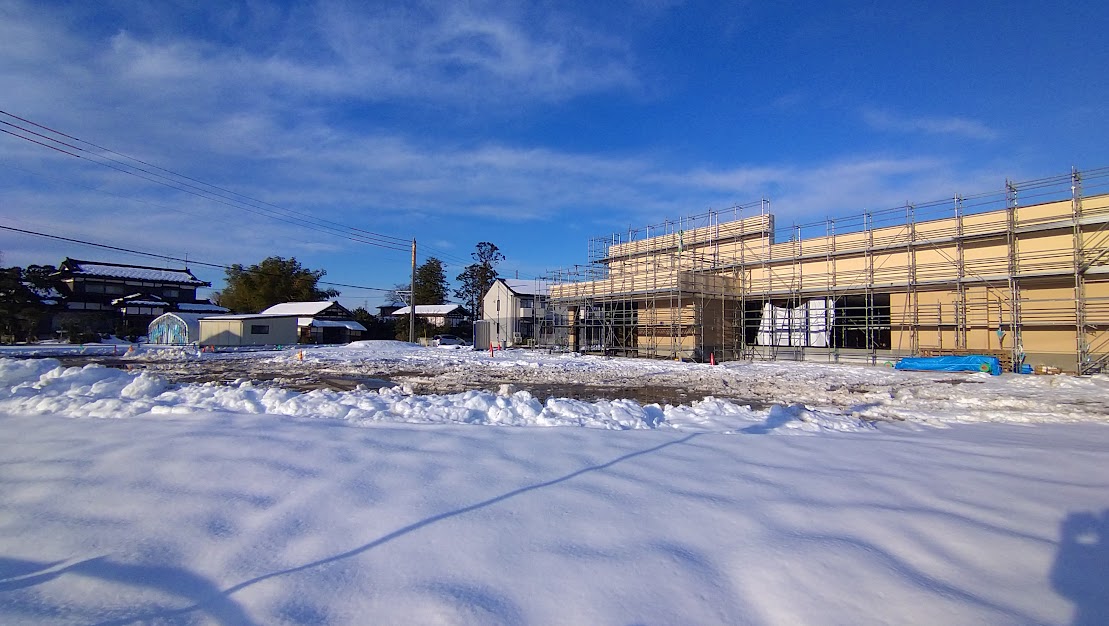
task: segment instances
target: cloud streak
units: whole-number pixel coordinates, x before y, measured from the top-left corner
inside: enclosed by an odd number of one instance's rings
[[[864,121],[872,129],[884,132],[952,136],[978,140],[993,140],[998,138],[999,133],[980,121],[961,117],[908,117],[877,109],[864,109],[861,114]]]

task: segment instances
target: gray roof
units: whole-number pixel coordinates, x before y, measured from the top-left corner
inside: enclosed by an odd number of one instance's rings
[[[134,280],[149,282],[175,283],[202,286],[211,284],[206,282],[198,280],[187,268],[178,270],[93,262],[70,259],[65,259],[62,270],[75,275]]]
[[[538,280],[513,279],[499,278],[510,290],[519,295],[541,296],[545,296],[549,294],[549,286],[546,281]]]
[[[175,306],[181,311],[185,312],[216,313],[227,313],[230,311],[228,308],[213,304],[209,302],[204,302],[202,303],[177,303]]]
[[[310,325],[314,327],[335,327],[346,328],[353,331],[365,332],[366,328],[357,321],[349,320],[314,320],[310,320]]]

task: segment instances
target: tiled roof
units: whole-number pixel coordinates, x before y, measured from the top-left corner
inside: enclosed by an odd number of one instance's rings
[[[199,280],[187,269],[176,270],[83,261],[71,259],[66,259],[63,263],[63,269],[74,275],[78,275],[152,282],[175,283],[190,285],[205,286],[211,284]]]

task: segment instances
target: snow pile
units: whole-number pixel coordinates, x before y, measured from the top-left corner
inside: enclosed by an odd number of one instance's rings
[[[170,386],[163,379],[145,372],[137,374],[95,365],[65,368],[50,359],[23,361],[0,359],[0,411],[23,414],[57,414],[69,417],[123,418],[147,414],[160,415],[207,411],[278,415],[291,417],[340,419],[360,424],[383,422],[551,427],[570,426],[616,430],[670,428],[700,432],[721,432],[786,430],[815,431],[825,428],[844,430],[867,428],[863,421],[834,412],[813,410],[800,405],[759,410],[710,397],[687,406],[642,405],[625,399],[589,401],[553,397],[542,403],[527,391],[498,394],[484,390],[445,395],[413,395],[397,388],[340,392],[319,389],[305,393],[245,380],[229,385],[211,383]]]

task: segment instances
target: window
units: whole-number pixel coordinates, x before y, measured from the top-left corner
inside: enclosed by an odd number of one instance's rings
[[[163,290],[163,297],[173,299],[179,298],[179,290],[172,288],[167,288]]]
[[[251,324],[251,334],[256,335],[269,334],[270,328],[269,324]]]

